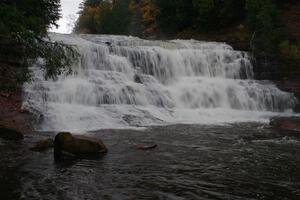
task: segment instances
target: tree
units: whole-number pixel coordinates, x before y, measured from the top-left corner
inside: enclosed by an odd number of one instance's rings
[[[85,6],[81,12],[80,11],[80,15],[76,23],[75,28],[75,32],[77,32],[91,34],[97,33],[97,25],[96,18],[97,18],[96,14],[98,7],[95,7]]]
[[[6,46],[0,45],[0,52],[2,55],[6,48],[8,43],[15,47],[13,52],[6,56],[14,57],[22,61],[24,66],[28,66],[30,62],[34,61],[38,58],[43,58],[46,63],[42,66],[45,70],[47,77],[55,78],[57,75],[66,71],[70,71],[70,67],[74,60],[74,63],[78,56],[76,52],[72,47],[55,42],[52,42],[47,36],[47,30],[52,26],[57,26],[57,21],[60,17],[60,0],[2,0],[0,4],[0,43],[6,43]],[[18,57],[15,56],[14,52],[18,52]]]
[[[84,6],[88,6],[95,7],[99,5],[99,4],[103,2],[102,0],[85,0],[83,4]]]
[[[80,12],[80,16],[76,24],[75,32],[80,33],[89,33],[112,34],[128,34],[129,32],[131,13],[129,9],[129,0],[119,0],[117,1],[98,1],[98,5],[92,4],[93,5],[85,4]]]
[[[176,17],[176,2],[175,4],[173,0],[156,0],[155,2],[158,7],[160,8],[160,12],[158,16],[157,17],[158,27],[163,33],[168,34],[173,34],[174,32],[178,32],[179,29]]]
[[[29,31],[39,36],[43,36],[47,33],[47,29],[51,26],[57,26],[56,22],[60,17],[60,0],[28,0],[24,1],[20,0],[2,0],[0,4],[0,19],[2,25],[0,31],[1,34],[7,34],[11,33],[13,34],[18,33],[29,32]],[[3,25],[6,27],[3,29]]]
[[[130,0],[129,3],[129,9],[131,13],[131,17],[129,31],[130,29],[129,34],[141,37],[143,36],[143,16],[141,8],[142,2],[143,1],[137,0]]]
[[[245,0],[225,0],[227,1],[219,0],[193,0],[193,4],[197,11],[197,19],[196,23],[203,29],[206,30],[216,30],[237,24],[241,22],[245,17]]]
[[[256,50],[257,51],[265,53],[274,53],[278,50],[278,46],[273,44],[279,44],[282,36],[282,32],[281,28],[278,23],[278,10],[275,3],[271,0],[246,0],[247,17],[248,23],[250,27],[254,32],[253,39],[253,44]]]
[[[119,1],[115,1],[110,12],[108,12],[105,19],[104,18],[103,28],[100,33],[111,34],[128,34],[129,32],[131,14],[129,8],[129,1],[127,0],[117,0]]]
[[[153,0],[144,0],[143,2],[142,0],[141,10],[142,14],[143,32],[145,36],[152,36],[156,34],[157,30],[157,19],[156,19],[160,11],[159,10],[159,9]]]
[[[103,3],[99,4],[96,10],[95,17],[94,19],[96,24],[95,29],[96,29],[96,33],[108,33],[110,32],[109,28],[107,24],[110,19],[111,21],[110,17],[112,8],[112,4],[108,2],[101,2]]]

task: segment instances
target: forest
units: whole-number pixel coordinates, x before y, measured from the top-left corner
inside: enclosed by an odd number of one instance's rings
[[[232,41],[247,43],[247,50],[251,50],[254,55],[262,55],[274,57],[279,57],[281,61],[287,62],[294,67],[299,66],[300,52],[299,31],[295,34],[291,33],[284,17],[288,6],[292,6],[298,2],[294,0],[228,0],[226,1],[220,0],[116,0],[112,1],[108,0],[86,0],[81,5],[80,17],[77,21],[75,29],[75,33],[102,34],[114,34],[131,35],[149,39],[170,39],[174,38],[208,40],[228,42]]]
[[[286,65],[293,70],[299,68],[300,52],[300,32],[297,28],[299,24],[289,19],[293,16],[293,12],[288,12],[291,8],[295,10],[297,19],[297,10],[300,6],[298,0],[167,0],[86,0],[81,3],[79,16],[74,29],[74,33],[131,35],[149,39],[188,39],[192,38],[200,40],[216,41],[228,43],[237,49],[251,51],[256,58],[264,57],[276,58],[281,65]],[[2,63],[12,62],[24,66],[21,72],[8,79],[18,79],[14,82],[22,82],[28,79],[29,74],[26,66],[39,57],[45,58],[46,75],[50,78],[55,78],[58,73],[70,72],[69,66],[76,61],[76,52],[68,46],[42,39],[47,37],[49,28],[57,25],[57,21],[60,17],[60,0],[29,0],[25,1],[19,0],[3,0],[0,4],[0,59]],[[0,85],[4,89],[15,87],[5,84],[10,81],[6,81]],[[10,73],[1,68],[3,74]],[[6,49],[8,45],[15,48]]]

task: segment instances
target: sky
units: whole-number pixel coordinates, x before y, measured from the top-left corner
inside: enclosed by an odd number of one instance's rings
[[[84,0],[61,0],[61,6],[62,13],[61,11],[62,17],[58,22],[59,26],[57,30],[55,27],[50,30],[50,31],[54,32],[63,33],[71,33],[74,26],[74,23],[78,17],[77,11],[78,13],[79,9],[79,4]]]

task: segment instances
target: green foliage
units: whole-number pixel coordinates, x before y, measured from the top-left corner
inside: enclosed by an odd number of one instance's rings
[[[80,15],[75,26],[75,32],[85,33],[92,34],[97,33],[96,18],[96,8],[87,6],[88,7],[84,7],[84,11],[83,9],[80,13]],[[99,21],[98,22],[99,24]]]
[[[109,20],[108,20],[112,11],[111,12],[112,5],[110,3],[106,2],[101,2],[103,3],[99,4],[95,11],[95,16],[94,18],[95,24],[94,28],[96,33],[105,33],[107,28],[108,27],[106,27]]]
[[[155,1],[160,10],[160,12],[158,16],[157,15],[157,20],[158,28],[162,30],[162,32],[169,34],[176,33],[182,31],[187,28],[192,27],[196,24],[194,23],[198,16],[195,7],[193,3],[193,0],[178,0],[174,1],[170,0],[157,0]]]
[[[60,0],[25,0],[27,1],[21,0],[2,0],[0,4],[0,16],[1,26],[0,33],[4,34],[24,32],[30,31],[39,36],[42,36],[46,34],[47,30],[50,26],[57,26],[56,22],[60,16]]]
[[[2,0],[0,4],[0,56],[4,55],[11,59],[18,60],[18,62],[23,62],[23,66],[28,66],[30,61],[34,61],[39,58],[42,58],[46,61],[44,66],[47,78],[54,78],[59,74],[65,71],[70,71],[70,67],[72,63],[77,61],[78,55],[74,48],[59,43],[51,42],[47,36],[47,30],[53,26],[57,26],[56,22],[60,17],[60,0]],[[8,43],[13,45],[18,53],[17,55],[12,52],[10,53],[5,53],[5,51],[8,47],[6,45],[2,45],[3,41],[9,41]],[[23,70],[27,72],[29,70]]]
[[[265,56],[272,55],[288,57],[298,58],[298,48],[294,45],[285,45],[284,41],[289,41],[287,32],[280,20],[280,11],[284,8],[287,3],[294,3],[298,0],[118,0],[114,1],[106,0],[99,1],[93,0],[86,0],[76,27],[78,32],[85,33],[127,34],[132,33],[142,37],[169,36],[175,37],[181,35],[191,32],[202,34],[202,38],[211,33],[219,33],[223,30],[233,33],[226,36],[233,41],[250,41],[254,55],[261,55]],[[219,38],[227,38],[220,35]]]
[[[202,25],[203,28],[201,29],[212,29],[215,24],[217,20],[217,16],[215,14],[215,6],[216,8],[215,1],[213,0],[193,0],[193,4],[197,10],[198,16],[197,20],[198,24]]]
[[[25,56],[29,63],[30,64],[34,64],[31,62],[36,62],[36,58],[43,58],[43,64],[39,66],[45,69],[45,74],[46,78],[55,79],[59,75],[64,74],[68,74],[72,72],[71,68],[72,64],[79,62],[79,55],[75,48],[71,46],[56,42],[51,41],[50,38],[43,38],[43,39],[31,37],[26,37],[22,42],[23,46],[26,51],[24,52]]]
[[[278,45],[281,41],[285,39],[285,33],[283,27],[279,22],[278,16],[279,10],[276,4],[271,0],[247,0],[246,3],[247,14],[248,18],[247,17],[249,27],[254,31],[253,40],[254,53],[258,53],[271,54],[278,53]]]
[[[293,63],[296,63],[299,67],[300,61],[300,41],[296,42],[292,42],[288,40],[285,40],[281,42],[279,46],[279,49],[282,57],[287,60],[294,61]]]
[[[76,24],[75,28],[75,32],[83,33],[87,33],[94,34],[92,33],[111,34],[129,34],[130,21],[131,13],[129,9],[129,0],[117,0],[114,5],[111,1],[97,1],[97,3],[92,4],[85,2],[84,6],[80,12],[80,16]]]
[[[170,0],[155,0],[161,11],[158,17],[158,23],[162,29],[168,29],[174,31],[181,31],[187,28],[193,28],[199,31],[208,31],[217,30],[233,24],[237,24],[243,20],[245,16],[245,0],[225,0],[227,1],[219,0],[178,0],[174,1]]]
[[[102,1],[103,0],[85,0],[83,4],[85,6],[94,6],[94,7],[99,5]]]
[[[129,8],[129,4],[128,0],[118,0],[109,12],[106,13],[106,16],[103,17],[103,23],[102,28],[98,30],[100,33],[111,34],[126,34],[129,32],[130,18],[131,12],[130,14]]]

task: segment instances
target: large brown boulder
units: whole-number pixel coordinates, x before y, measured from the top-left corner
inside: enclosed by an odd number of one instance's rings
[[[16,130],[4,127],[1,127],[0,125],[0,138],[4,139],[5,140],[23,140],[24,138],[23,134],[20,132]]]
[[[70,133],[66,132],[61,132],[56,135],[54,142],[54,150],[55,156],[59,157],[66,156],[93,156],[102,155],[102,154],[107,152],[107,149],[103,142],[99,139],[95,138],[91,138],[82,136],[75,136]]]

